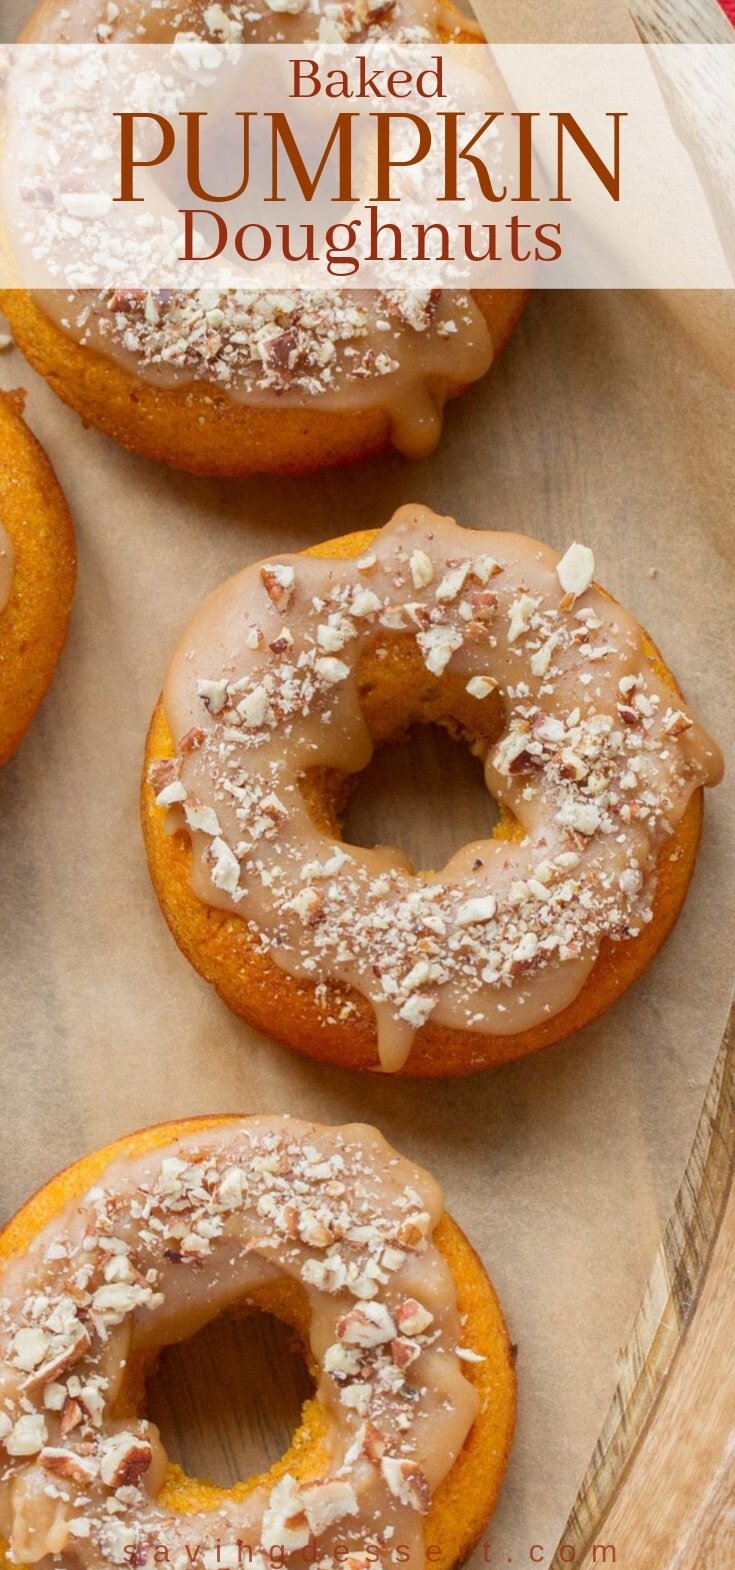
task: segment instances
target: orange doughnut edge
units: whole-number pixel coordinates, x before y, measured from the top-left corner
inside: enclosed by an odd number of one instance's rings
[[[434,1234],[434,1241],[451,1268],[466,1340],[486,1361],[463,1365],[463,1371],[479,1396],[479,1414],[452,1469],[436,1491],[425,1524],[425,1544],[433,1546],[431,1565],[447,1570],[463,1561],[478,1541],[494,1509],[505,1472],[514,1432],[516,1412],[515,1361],[499,1302],[481,1260],[453,1219],[444,1213]],[[165,1123],[139,1131],[85,1157],[65,1169],[28,1200],[0,1233],[0,1261],[23,1253],[45,1226],[63,1209],[95,1184],[111,1161],[158,1149],[185,1135],[206,1131],[239,1119],[210,1116]],[[178,1514],[223,1507],[230,1501],[238,1501],[260,1486],[272,1484],[287,1470],[303,1483],[320,1477],[328,1460],[329,1415],[322,1403],[313,1396],[306,1401],[289,1450],[266,1474],[256,1475],[227,1488],[189,1477],[177,1464],[170,1462],[159,1499],[165,1508]],[[309,1333],[307,1297],[296,1282],[284,1279],[251,1296],[251,1306],[273,1314],[294,1328],[303,1346]],[[145,1384],[153,1363],[131,1360],[115,1416],[140,1415],[144,1410]],[[0,1570],[13,1569],[0,1542]]]
[[[22,419],[23,393],[0,394],[0,519],[12,542],[16,560],[10,599],[0,614],[0,764],[6,762],[19,744],[48,689],[65,640],[76,579],[76,553],[73,527],[67,504],[47,456]]]
[[[0,304],[22,353],[61,399],[84,419],[131,450],[180,470],[208,476],[248,475],[261,472],[300,475],[373,457],[391,446],[389,414],[378,407],[325,409],[317,406],[255,405],[236,401],[217,386],[196,382],[180,387],[156,386],[136,376],[115,361],[75,342],[40,309],[29,292],[0,290]],[[496,357],[508,341],[522,313],[525,297],[521,291],[477,291],[474,297],[488,325]],[[430,389],[440,404],[467,389],[444,378]]]
[[[203,904],[190,888],[190,846],[185,832],[165,833],[165,811],[158,807],[146,774],[152,761],[174,755],[174,744],[160,699],[147,738],[142,787],[142,823],[151,876],[162,912],[181,951],[230,1008],[258,1030],[315,1059],[365,1071],[379,1068],[374,1017],[370,1004],[358,993],[328,981],[320,1006],[315,984],[289,975],[264,954],[242,918]],[[400,1072],[412,1077],[449,1077],[500,1065],[562,1041],[606,1011],[646,970],[672,929],[681,910],[694,869],[702,822],[702,790],[697,791],[659,857],[652,920],[635,939],[603,940],[596,962],[576,1000],[554,1017],[525,1032],[506,1036],[450,1029],[430,1021],[417,1031],[408,1061]],[[437,722],[456,735],[478,739],[476,714],[469,718],[463,680],[442,677],[443,705],[437,705],[434,687],[425,702],[426,674],[413,638],[397,634],[387,642],[388,654],[383,661],[367,656],[358,670],[363,711],[376,741],[398,739],[413,723]],[[305,792],[313,819],[327,832],[340,839],[339,813],[349,796],[349,784],[316,771],[306,781]],[[365,531],[322,544],[305,553],[349,558],[366,551],[378,531]],[[650,638],[646,649],[658,673],[680,698],[680,689]],[[512,837],[518,832],[513,822],[501,816],[495,837]]]

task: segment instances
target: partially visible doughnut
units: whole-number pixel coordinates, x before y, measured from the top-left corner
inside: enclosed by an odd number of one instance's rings
[[[211,595],[181,638],[148,737],[142,811],[150,871],[163,912],[182,951],[232,1008],[259,1028],[311,1056],[362,1069],[384,1067],[415,1075],[448,1075],[496,1065],[561,1040],[608,1008],[644,971],[676,921],[693,871],[701,823],[701,786],[720,778],[720,751],[683,704],[677,683],[634,618],[591,582],[591,554],[576,546],[563,558],[525,536],[464,530],[420,507],[403,507],[383,530],[330,542],[315,552],[254,564]],[[501,823],[492,837],[462,848],[442,871],[416,875],[398,849],[365,850],[340,844],[339,816],[352,781],[379,744],[429,720],[466,739],[484,763],[488,787],[501,805]]]
[[[0,303],[22,352],[58,395],[87,422],[136,452],[180,470],[211,476],[246,475],[261,472],[297,475],[375,457],[394,444],[413,457],[429,452],[439,437],[443,404],[466,390],[471,378],[457,378],[449,350],[443,375],[434,376],[419,398],[407,403],[400,388],[389,410],[378,402],[336,408],[317,398],[280,399],[276,405],[234,400],[215,381],[193,377],[180,386],[157,383],[154,366],[151,377],[112,354],[80,342],[55,320],[51,295],[40,300],[24,290],[0,291]],[[481,348],[482,374],[505,347],[521,316],[526,297],[518,291],[479,291],[475,298],[474,324],[488,334],[485,348]],[[442,306],[442,320],[453,320],[450,299]],[[396,421],[410,421],[403,435],[398,435]]]
[[[0,394],[0,765],[6,761],[20,743],[49,686],[65,640],[76,579],[76,560],[74,534],[68,507],[49,460],[23,420],[23,394]]]
[[[141,1131],[77,1162],[40,1190],[0,1234],[0,1526],[13,1561],[0,1550],[2,1568],[38,1562],[48,1551],[82,1567],[138,1563],[146,1538],[166,1546],[173,1565],[184,1541],[198,1550],[191,1569],[205,1567],[232,1565],[236,1539],[247,1545],[243,1563],[267,1567],[267,1558],[246,1553],[259,1542],[289,1543],[286,1564],[305,1566],[297,1544],[313,1536],[327,1570],[338,1539],[349,1549],[348,1570],[367,1570],[366,1547],[386,1532],[382,1562],[389,1570],[391,1542],[411,1547],[410,1570],[420,1570],[425,1547],[438,1570],[451,1570],[473,1547],[494,1508],[508,1459],[515,1421],[514,1361],[497,1299],[480,1260],[443,1208],[439,1188],[427,1174],[394,1152],[375,1130],[358,1124],[335,1130],[280,1117],[207,1117]],[[162,1344],[186,1337],[232,1304],[271,1311],[298,1329],[316,1386],[288,1452],[268,1473],[224,1489],[187,1476],[165,1456],[156,1428],[145,1420],[145,1380]]]
[[[137,452],[193,473],[221,475],[266,471],[297,474],[373,456],[393,444],[412,458],[430,452],[440,437],[444,404],[486,373],[511,336],[522,312],[526,294],[521,290],[352,292],[348,287],[318,293],[256,291],[244,302],[210,287],[191,295],[121,289],[104,294],[14,290],[0,293],[0,300],[17,342],[32,365],[82,418]],[[227,6],[208,6],[204,0],[163,0],[154,9],[140,1],[117,8],[111,24],[105,0],[44,0],[22,33],[23,42],[168,42],[187,29],[217,40],[224,15],[247,43],[315,38],[321,12],[346,40],[359,42],[386,33],[476,43],[483,35],[449,0],[387,0],[381,5],[296,1],[286,9],[267,0],[228,0]]]

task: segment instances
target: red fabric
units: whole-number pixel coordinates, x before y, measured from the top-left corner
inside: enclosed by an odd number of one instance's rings
[[[719,0],[722,8],[732,24],[735,26],[735,0]]]

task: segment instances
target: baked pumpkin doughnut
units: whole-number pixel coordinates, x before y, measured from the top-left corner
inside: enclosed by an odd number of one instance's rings
[[[0,765],[6,761],[19,744],[48,689],[65,640],[76,577],[74,532],[66,502],[48,459],[22,418],[23,394],[0,395]]]
[[[86,420],[134,450],[178,468],[204,474],[301,473],[374,455],[393,444],[410,457],[426,455],[439,440],[444,403],[485,374],[517,325],[525,298],[523,291],[358,291],[352,290],[223,292],[210,285],[194,293],[119,289],[100,294],[18,290],[0,293],[0,300],[21,350],[60,396]],[[112,8],[103,0],[44,0],[21,37],[30,42],[171,42],[179,32],[193,31],[214,41],[235,38],[258,43],[316,38],[322,17],[334,35],[357,43],[387,34],[476,43],[483,35],[449,0],[391,0],[376,6],[321,0],[256,0],[212,6],[204,0],[142,0]]]
[[[345,1565],[354,1570],[400,1561],[420,1570],[426,1548],[438,1570],[449,1570],[472,1548],[494,1508],[511,1445],[515,1416],[514,1362],[498,1301],[478,1256],[443,1208],[440,1190],[431,1177],[392,1150],[377,1131],[361,1124],[332,1129],[281,1117],[197,1118],[136,1133],[74,1164],[36,1194],[0,1235],[0,1524],[12,1565],[37,1563],[49,1554],[85,1567],[163,1562],[204,1567]],[[162,1346],[185,1338],[232,1306],[266,1309],[297,1328],[316,1384],[288,1453],[266,1474],[225,1489],[187,1476],[167,1459],[157,1430],[145,1417],[145,1380]]]
[[[142,820],[153,881],[164,914],[183,952],[237,1013],[296,1049],[347,1066],[443,1076],[504,1062],[560,1040],[604,1011],[644,970],[676,920],[693,870],[701,819],[701,786],[720,778],[720,752],[684,705],[673,677],[634,619],[592,582],[592,552],[575,543],[563,557],[526,536],[467,530],[418,506],[406,506],[379,532],[337,539],[313,552],[255,563],[207,598],[174,654],[147,741]],[[416,874],[405,855],[391,847],[368,850],[340,843],[339,816],[351,783],[379,744],[399,737],[416,722],[434,722],[465,738],[483,761],[488,788],[501,806],[501,823],[492,836],[464,847],[439,872]]]

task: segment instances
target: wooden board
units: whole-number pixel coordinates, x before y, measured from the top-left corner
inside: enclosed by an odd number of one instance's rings
[[[643,1566],[649,1570],[730,1570],[735,1560],[735,1497],[733,1491],[735,1448],[735,1358],[732,1351],[735,1320],[735,1009],[717,1060],[691,1155],[623,1361],[618,1387],[588,1471],[561,1541],[572,1546],[584,1570],[601,1561],[601,1544],[614,1545],[617,1564]],[[571,1561],[557,1552],[551,1570]]]

